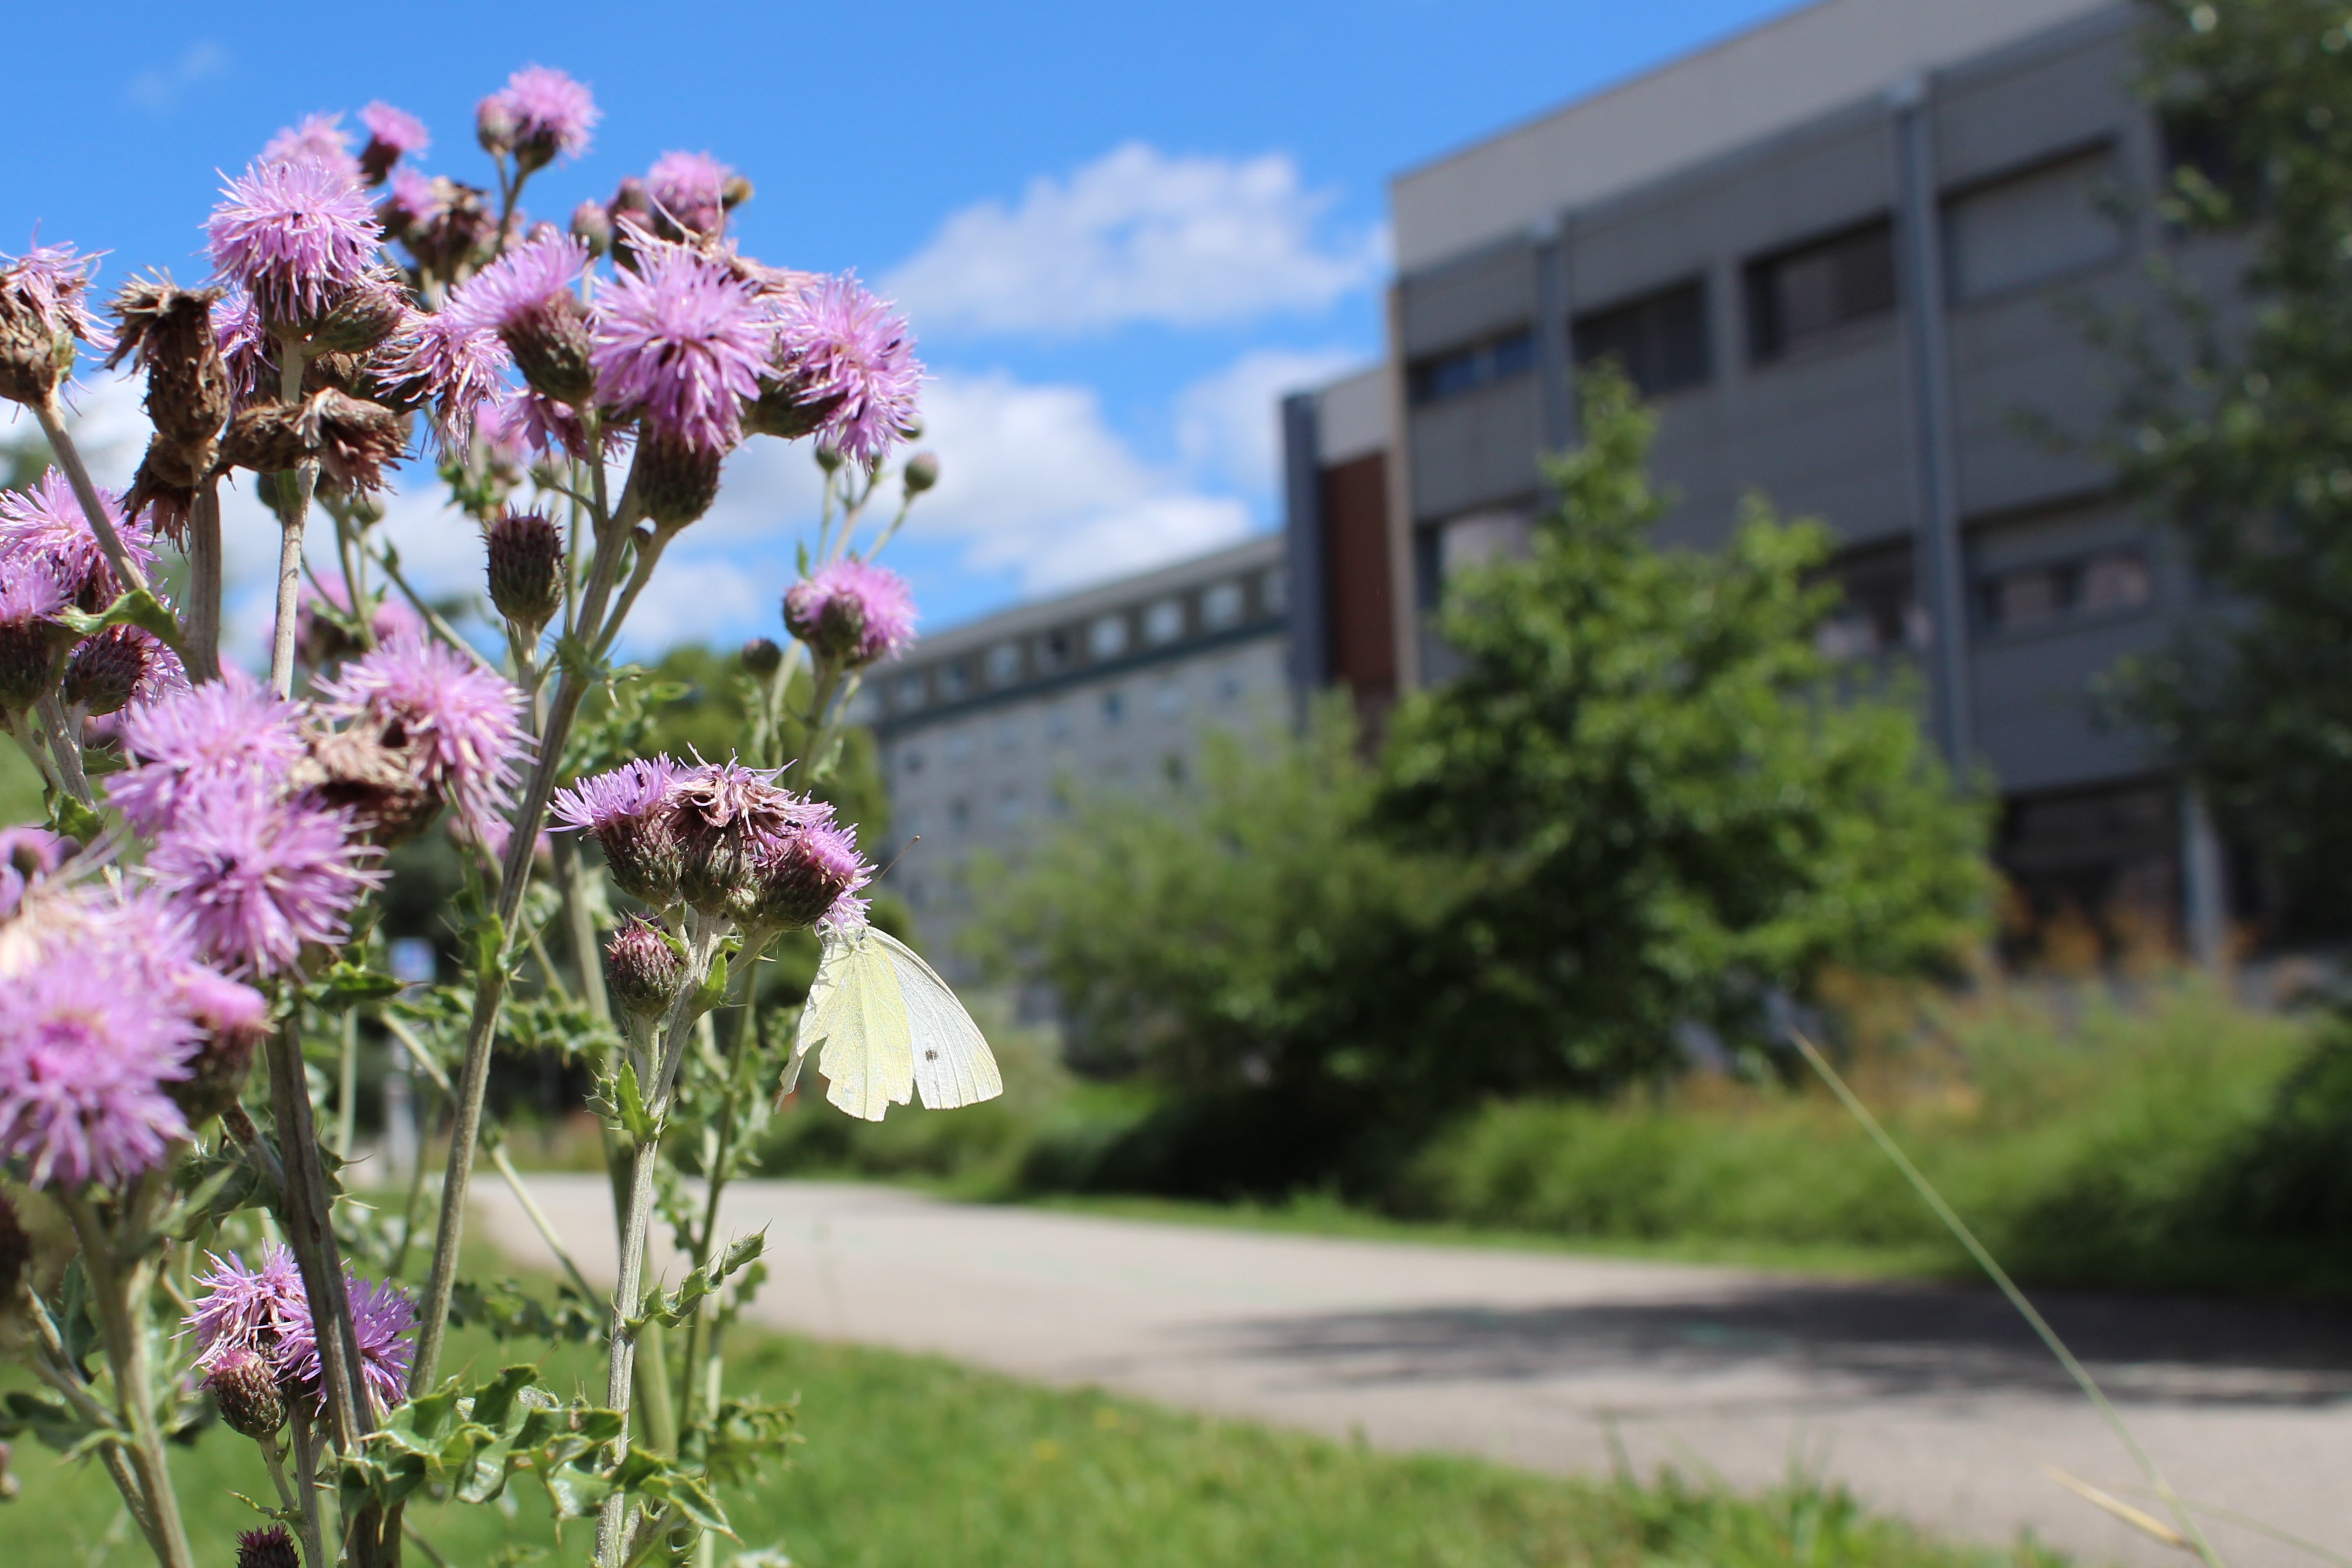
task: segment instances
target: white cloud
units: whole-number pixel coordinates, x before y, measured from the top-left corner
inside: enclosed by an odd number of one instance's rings
[[[173,110],[188,89],[226,70],[231,58],[225,47],[210,39],[194,42],[170,64],[151,67],[138,73],[125,85],[124,95],[132,103],[152,114],[161,115]]]
[[[943,374],[926,391],[927,443],[941,455],[942,482],[916,509],[909,529],[932,539],[959,541],[966,565],[981,571],[1013,570],[1028,592],[1045,592],[1118,577],[1231,543],[1251,530],[1250,507],[1237,497],[1203,493],[1181,471],[1159,468],[1142,460],[1106,422],[1095,391],[1077,385],[1034,385],[994,372],[977,376]]]
[[[1032,181],[1016,207],[987,200],[951,214],[922,250],[887,277],[884,287],[927,329],[1062,334],[1141,321],[1187,327],[1246,319],[1276,310],[1317,310],[1374,280],[1383,247],[1377,234],[1329,238],[1318,232],[1334,195],[1304,189],[1296,162],[1278,152],[1247,160],[1171,156],[1143,143],[1128,143],[1061,180],[1043,175]]]
[[[1285,393],[1316,387],[1361,361],[1362,354],[1340,350],[1266,350],[1250,351],[1223,371],[1194,382],[1179,393],[1174,408],[1179,448],[1196,473],[1219,478],[1251,495],[1270,495],[1277,486],[1280,451],[1280,399]]]

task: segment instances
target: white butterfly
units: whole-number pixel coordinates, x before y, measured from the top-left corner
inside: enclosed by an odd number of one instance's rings
[[[997,1096],[1003,1089],[1000,1072],[982,1034],[951,990],[921,957],[886,933],[871,926],[824,926],[819,966],[803,1010],[781,1092],[791,1093],[806,1057],[821,1046],[818,1067],[828,1082],[827,1100],[849,1114],[878,1123],[890,1103],[906,1103],[916,1091],[928,1109],[957,1108]]]

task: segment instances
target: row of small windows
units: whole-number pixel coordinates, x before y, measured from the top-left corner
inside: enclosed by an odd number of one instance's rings
[[[2113,149],[2103,146],[2047,161],[2026,172],[1952,194],[1944,210],[1945,263],[1950,295],[1956,302],[1990,298],[2110,262],[2121,253],[2123,233],[2101,209],[2098,196],[2114,178]],[[1884,216],[1752,258],[1741,269],[1748,360],[1759,366],[1776,362],[1894,310],[1898,296],[1894,227]],[[1654,398],[1709,382],[1714,372],[1706,279],[1692,277],[1570,319],[1570,350],[1580,365],[1612,359],[1644,396]],[[1409,394],[1415,404],[1443,401],[1525,374],[1535,366],[1534,332],[1521,328],[1416,361],[1408,368]]]
[[[1175,718],[1184,713],[1191,700],[1185,685],[1177,679],[1155,682],[1149,692],[1149,710],[1161,718]],[[1082,704],[1059,701],[1045,708],[1038,727],[1046,742],[1064,741],[1074,735]],[[1018,714],[1000,716],[990,728],[991,742],[998,754],[1013,755],[1029,742],[1030,727]],[[962,727],[948,735],[937,744],[942,765],[953,768],[971,762],[980,751],[975,729]],[[1124,724],[1129,711],[1128,693],[1120,688],[1101,692],[1090,706],[1100,728],[1116,729]],[[1244,695],[1246,685],[1239,672],[1220,671],[1211,685],[1211,695],[1218,705],[1232,705]],[[929,754],[925,745],[909,742],[898,747],[895,767],[902,777],[922,774]]]
[[[1973,581],[1975,622],[1988,633],[2003,634],[2060,625],[2076,619],[2144,610],[2157,601],[2157,578],[2144,548],[2119,544],[2062,559],[1979,572]],[[1817,640],[1822,652],[1835,659],[1922,650],[1932,641],[1932,625],[1916,598],[1909,547],[1867,549],[1848,553],[1829,572],[1842,591],[1841,601],[1821,625]]]
[[[1027,676],[1050,675],[1076,666],[1081,647],[1087,658],[1097,663],[1118,659],[1135,649],[1167,646],[1192,635],[1208,635],[1234,629],[1251,618],[1251,591],[1255,589],[1258,618],[1278,617],[1286,608],[1286,585],[1281,569],[1273,568],[1248,578],[1219,581],[1192,593],[1163,596],[1138,607],[1106,612],[1078,626],[1058,627],[991,646],[981,654],[903,672],[891,687],[895,710],[905,714],[932,702],[951,703],[973,695],[982,683],[990,690],[1012,687]]]

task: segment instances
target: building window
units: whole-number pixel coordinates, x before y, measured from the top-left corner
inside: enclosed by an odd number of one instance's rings
[[[2113,152],[2103,147],[1970,191],[1950,200],[1946,212],[1946,240],[1951,292],[1957,300],[1970,300],[2057,278],[2115,260],[2122,252],[2122,231],[2097,205],[2098,192],[2116,178]]]
[[[1017,643],[1006,643],[991,647],[985,657],[986,674],[990,685],[1001,687],[1013,684],[1019,676],[1021,663],[1020,650]]]
[[[1221,630],[1236,624],[1242,618],[1244,611],[1244,594],[1241,583],[1229,581],[1215,584],[1206,590],[1202,596],[1202,616],[1204,626],[1212,630]]]
[[[897,705],[902,710],[918,709],[924,705],[926,691],[924,676],[920,672],[910,672],[900,676],[897,684]]]
[[[1407,370],[1408,395],[1416,405],[1441,402],[1527,374],[1535,367],[1536,341],[1532,329],[1522,327],[1413,362]]]
[[[919,747],[909,747],[903,749],[899,754],[899,770],[903,776],[917,776],[922,771],[924,764],[924,754]]]
[[[1103,693],[1101,703],[1102,722],[1106,727],[1115,727],[1122,722],[1124,716],[1123,694],[1116,690]]]
[[[1927,622],[1916,597],[1911,547],[1907,541],[1850,551],[1832,565],[1827,575],[1842,591],[1840,600],[1816,630],[1816,646],[1824,656],[1838,660],[1873,656],[1926,644]]]
[[[1653,398],[1708,382],[1711,372],[1704,280],[1696,279],[1575,319],[1571,328],[1574,353],[1579,364],[1612,360],[1644,397]]]
[[[1146,607],[1143,617],[1143,626],[1146,641],[1152,644],[1164,644],[1174,641],[1181,636],[1184,627],[1183,607],[1181,600],[1171,597],[1155,601]]]
[[[1896,300],[1892,224],[1884,219],[1750,263],[1747,271],[1751,350],[1757,362],[1770,362],[1836,335],[1842,329],[1891,311]]]
[[[1128,644],[1129,631],[1126,615],[1115,612],[1098,617],[1090,625],[1088,631],[1088,645],[1091,654],[1097,659],[1114,658],[1124,653]]]
[[[2139,549],[2109,549],[2075,559],[2016,568],[1982,579],[1979,588],[1982,619],[1991,628],[2006,631],[2023,630],[2053,623],[2075,615],[2131,610],[2149,603],[2154,598],[2154,578],[2146,557]]]
[[[1287,582],[1285,570],[1279,566],[1266,570],[1259,580],[1259,597],[1261,612],[1270,615],[1277,615],[1286,612]]]
[[[1042,634],[1035,643],[1036,655],[1041,668],[1046,671],[1055,671],[1066,667],[1071,661],[1075,638],[1067,628],[1055,628]]]
[[[969,828],[971,820],[971,806],[968,799],[958,797],[951,800],[949,804],[950,825],[959,832]]]
[[[942,701],[953,701],[965,696],[969,684],[966,669],[960,661],[939,666],[938,678]]]

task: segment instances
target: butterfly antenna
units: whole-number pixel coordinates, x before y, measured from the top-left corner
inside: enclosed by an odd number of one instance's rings
[[[877,873],[876,881],[885,879],[897,863],[920,841],[920,835],[917,834],[911,837],[892,860]]]

